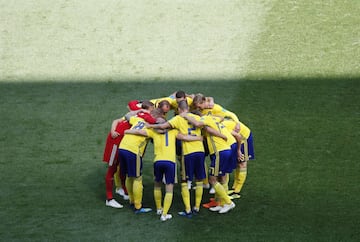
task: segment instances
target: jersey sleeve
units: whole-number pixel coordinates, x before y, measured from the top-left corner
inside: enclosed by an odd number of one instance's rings
[[[154,124],[156,123],[156,119],[153,117],[148,113],[141,112],[137,114],[137,116],[145,120],[147,123]]]
[[[168,122],[172,128],[179,128],[179,121],[178,123],[179,116],[175,116],[168,121]]]

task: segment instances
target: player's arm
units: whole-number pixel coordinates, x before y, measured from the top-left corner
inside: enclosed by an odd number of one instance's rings
[[[147,122],[146,126],[147,128],[160,129],[166,129],[171,128],[171,124],[170,126],[169,122],[164,122],[166,123],[156,124],[148,124]]]
[[[224,117],[220,115],[214,114],[212,114],[210,115],[217,118],[217,122],[221,122],[224,121]]]
[[[144,109],[140,109],[138,110],[130,111],[125,115],[125,119],[129,121],[131,117],[136,115],[140,112],[149,113],[149,111]]]
[[[219,132],[219,131],[212,128],[208,126],[205,126],[204,129],[205,131],[214,136],[220,137],[221,138],[225,140],[226,142],[227,138],[226,135],[223,134]]]
[[[148,137],[146,136],[148,136],[146,131],[142,129],[127,129],[129,130],[125,130],[125,134],[129,134],[140,135]]]
[[[111,137],[114,138],[118,137],[120,135],[116,130],[116,128],[119,122],[123,120],[123,118],[121,118],[113,120],[111,127],[110,134],[111,132]]]
[[[181,113],[180,116],[184,118],[188,121],[193,125],[196,127],[203,127],[205,125],[204,122],[200,121],[198,121],[193,117],[192,117],[186,113]]]
[[[203,137],[201,136],[190,135],[186,134],[178,133],[176,137],[177,139],[185,141],[203,141]]]
[[[240,123],[241,122],[237,122],[235,127],[234,130],[236,133],[239,133],[241,128]]]
[[[225,116],[225,117],[229,117],[230,118],[237,123],[238,123],[240,122],[236,114],[228,110],[227,110],[224,112]]]
[[[238,161],[241,162],[242,162],[246,159],[245,158],[244,154],[242,154],[241,149],[241,143],[244,139],[244,137],[237,132],[233,131],[231,133],[235,138],[237,142],[238,146],[237,144]]]
[[[195,94],[186,94],[186,97],[188,97],[192,99],[195,97]]]

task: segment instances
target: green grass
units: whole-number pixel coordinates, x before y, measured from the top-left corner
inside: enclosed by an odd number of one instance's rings
[[[101,83],[0,83],[1,129],[0,133],[1,163],[0,236],[2,240],[62,240],[101,241],[106,240],[139,241],[145,237],[150,241],[219,241],[239,239],[245,241],[358,241],[359,211],[358,164],[360,130],[358,125],[360,120],[359,79],[267,81],[247,81],[211,82],[205,86],[203,82],[187,82],[152,84],[145,82]],[[240,200],[236,200],[237,208],[226,215],[219,215],[203,209],[200,215],[190,220],[175,216],[171,221],[162,224],[155,214],[135,215],[127,208],[116,210],[104,206],[105,194],[104,179],[106,167],[101,161],[106,136],[112,120],[126,112],[126,102],[131,99],[163,96],[177,89],[182,89],[188,92],[200,92],[214,96],[216,101],[239,115],[240,119],[252,128],[255,138],[256,160],[249,164],[249,175]],[[151,164],[151,145],[145,157],[144,204],[153,207]],[[179,189],[177,185],[171,212],[175,214],[183,208]],[[204,201],[210,197],[206,193]]]
[[[219,1],[199,12],[197,2],[180,9],[175,1],[166,5],[137,6],[136,14],[127,10],[134,9],[134,3],[118,3],[106,1],[95,10],[90,3],[80,5],[73,1],[50,6],[46,3],[9,4],[1,0],[1,40],[2,46],[0,70],[0,241],[7,241],[277,241],[359,241],[360,198],[359,193],[360,104],[359,25],[359,1],[261,1],[230,2],[218,9]],[[116,210],[105,206],[105,178],[106,165],[101,162],[105,139],[113,120],[126,112],[126,103],[131,99],[144,99],[165,96],[179,89],[194,93],[201,92],[215,98],[216,102],[239,115],[240,119],[251,128],[254,134],[256,160],[249,164],[247,180],[235,209],[228,214],[221,215],[202,209],[200,215],[190,220],[176,216],[166,223],[161,223],[155,213],[137,216],[127,208]],[[144,204],[154,208],[152,189],[152,145],[145,155],[144,172]],[[174,215],[183,208],[179,186],[177,186],[171,211]],[[242,78],[230,80],[231,75]],[[204,202],[210,197],[206,192]]]
[[[355,0],[337,1],[306,1],[275,1],[265,20],[264,26],[259,37],[259,41],[251,48],[250,61],[247,71],[247,75],[256,78],[269,78],[277,79],[282,78],[286,79],[291,78],[311,78],[316,77],[325,78],[358,77],[360,72],[360,66],[358,60],[360,53],[360,18],[356,11],[360,9],[360,2]]]

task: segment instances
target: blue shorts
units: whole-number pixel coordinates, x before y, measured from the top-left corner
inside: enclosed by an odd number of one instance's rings
[[[182,154],[182,141],[178,139],[176,139],[176,154],[177,156],[181,156]]]
[[[237,151],[238,147],[238,145],[237,143],[233,143],[231,146],[231,156],[227,167],[226,168],[226,172],[228,173],[232,173],[233,170],[236,169],[237,165],[238,158],[237,160],[238,155]]]
[[[176,163],[170,161],[164,160],[159,160],[154,163],[154,172],[155,182],[161,182],[163,178],[164,175],[165,177],[166,184],[174,184],[175,180],[176,168]]]
[[[119,149],[119,153],[120,165],[122,169],[122,175],[126,175],[129,177],[138,177],[142,175],[142,157],[134,153],[124,149]]]
[[[231,157],[231,153],[232,153],[230,149],[226,150],[224,150],[210,155],[211,165],[210,163],[209,172],[209,176],[222,176],[226,175],[226,169],[229,165],[229,164]]]
[[[251,160],[255,159],[254,147],[253,142],[253,137],[251,132],[250,135],[248,139],[244,141],[245,142],[241,144],[241,148],[240,148],[242,153],[245,157],[245,161]]]
[[[205,162],[205,153],[203,152],[195,152],[185,155],[184,158],[181,168],[181,176],[182,180],[185,180],[192,181],[195,174],[195,179],[200,180],[205,179],[206,177]]]

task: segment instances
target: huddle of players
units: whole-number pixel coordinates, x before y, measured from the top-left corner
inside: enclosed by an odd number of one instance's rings
[[[152,138],[154,146],[154,198],[157,212],[161,221],[165,221],[173,217],[168,213],[173,199],[173,189],[176,178],[176,162],[180,160],[181,182],[181,192],[185,209],[179,215],[189,217],[199,212],[203,193],[203,187],[209,183],[215,191],[215,198],[202,206],[219,213],[226,213],[235,207],[235,203],[231,199],[240,197],[239,193],[246,178],[247,170],[246,166],[249,159],[254,159],[252,136],[250,129],[238,120],[235,114],[214,103],[212,99],[201,94],[189,95],[182,91],[178,91],[171,96],[142,102],[139,110],[139,102],[135,101],[129,103],[130,112],[120,119],[114,120],[107,141],[104,153],[104,161],[108,162],[109,166],[106,178],[106,184],[107,196],[106,205],[117,208],[124,207],[112,197],[112,178],[120,165],[120,175],[125,195],[128,194],[131,205],[136,213],[146,213],[152,211],[151,208],[143,208],[142,203],[143,186],[142,181],[142,159],[148,140]],[[196,181],[195,194],[195,203],[192,209],[190,203],[190,195],[188,183],[194,180]],[[233,191],[228,192],[229,174],[234,171]],[[172,108],[176,114],[166,122],[166,113]],[[206,154],[210,157],[210,164],[208,174],[205,163]],[[165,196],[162,195],[162,186],[165,182]]]

